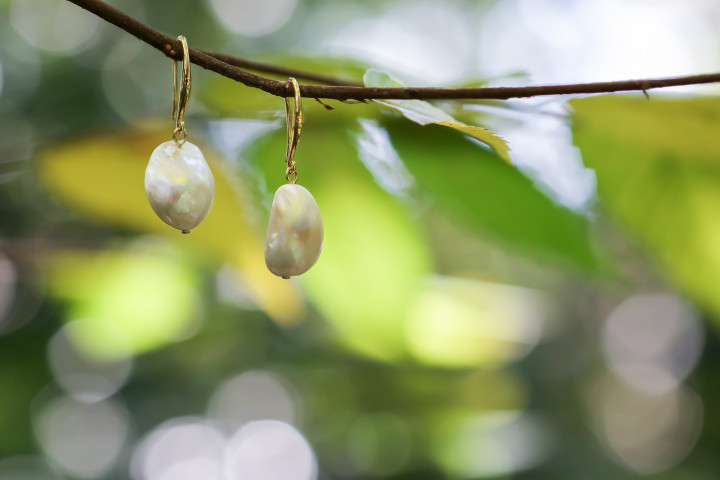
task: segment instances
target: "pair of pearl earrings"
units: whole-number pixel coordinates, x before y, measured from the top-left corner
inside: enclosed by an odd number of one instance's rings
[[[173,75],[173,117],[176,123],[172,141],[163,142],[153,151],[145,173],[145,188],[147,197],[153,210],[164,222],[186,234],[206,217],[212,205],[214,193],[214,179],[202,153],[198,147],[187,140],[187,134],[183,120],[191,89],[191,82],[189,49],[185,37],[179,36],[183,51],[182,70],[179,97],[176,62],[172,59]],[[265,248],[266,265],[272,273],[285,279],[304,273],[317,262],[323,243],[323,224],[317,203],[308,190],[297,184],[298,174],[294,157],[303,128],[303,113],[299,85],[292,76],[288,81],[293,90],[294,105],[291,110],[289,98],[285,98],[288,137],[286,151],[286,184],[279,187],[273,198]]]

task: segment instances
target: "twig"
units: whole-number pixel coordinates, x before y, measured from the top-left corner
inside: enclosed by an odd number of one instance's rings
[[[282,75],[286,77],[290,76],[301,79],[313,81],[329,85],[346,86],[364,86],[361,82],[348,79],[344,79],[326,75],[286,67],[233,56],[219,52],[213,52],[201,50],[204,53],[217,59],[234,66],[271,74]]]
[[[190,58],[192,63],[254,88],[260,89],[270,94],[282,97],[293,96],[288,82],[270,79],[244,70],[239,66],[267,73],[287,75],[303,79],[325,83],[330,85],[299,85],[303,97],[343,100],[394,99],[454,100],[467,99],[504,99],[554,95],[608,93],[626,91],[641,91],[647,94],[647,90],[675,86],[704,84],[720,82],[720,73],[663,78],[575,84],[514,87],[446,88],[366,88],[356,82],[253,61],[228,55],[190,48]],[[157,31],[100,0],[68,0],[131,34],[162,52],[167,56],[179,60],[182,52],[180,42]]]

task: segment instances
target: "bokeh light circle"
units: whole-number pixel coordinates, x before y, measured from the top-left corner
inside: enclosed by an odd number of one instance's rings
[[[56,381],[69,395],[86,402],[93,402],[105,399],[119,390],[129,377],[132,367],[132,357],[128,356],[115,360],[101,360],[87,356],[71,341],[67,332],[75,326],[71,323],[55,334],[48,344],[48,358],[51,370]]]
[[[108,400],[89,404],[67,397],[60,397],[53,400],[39,411],[34,420],[35,434],[44,452],[61,470],[74,477],[91,478],[101,476],[113,467],[124,445],[128,431],[128,414],[124,407],[116,401]]]
[[[206,480],[222,480],[222,469],[225,439],[221,432],[203,420],[195,418],[176,418],[167,421],[153,429],[139,444],[136,448],[131,461],[131,469],[132,477],[137,480],[195,480],[199,478]],[[198,472],[203,473],[197,477]]]
[[[317,466],[314,452],[303,435],[290,424],[275,420],[262,420],[248,423],[236,432],[228,445],[225,469],[226,479],[281,480],[315,480],[317,476]]]
[[[211,6],[221,24],[231,32],[250,37],[260,37],[274,32],[287,23],[292,17],[297,4],[297,0],[265,0],[261,2],[253,0],[208,0]]]
[[[638,294],[622,302],[608,317],[603,328],[603,351],[612,372],[630,387],[649,393],[661,394],[677,386],[692,370],[699,360],[703,345],[704,335],[703,327],[695,314],[685,302],[670,294]]]
[[[12,24],[21,36],[31,44],[39,49],[55,53],[69,54],[88,48],[92,43],[92,39],[100,21],[98,17],[89,14],[78,7],[67,2],[60,2],[53,0],[13,0],[10,6],[10,19]]]
[[[211,398],[209,408],[209,417],[230,431],[234,431],[245,423],[256,420],[274,419],[290,423],[294,423],[296,415],[296,407],[293,396],[287,387],[286,382],[276,375],[268,372],[256,371],[250,371],[237,376],[229,380],[220,386]]]

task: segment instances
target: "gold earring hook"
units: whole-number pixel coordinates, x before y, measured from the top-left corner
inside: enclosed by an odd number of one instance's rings
[[[291,115],[290,101],[289,96],[285,98],[286,117],[287,125],[287,136],[286,161],[287,166],[286,173],[286,180],[290,183],[297,184],[298,175],[294,158],[302,131],[303,125],[303,112],[300,92],[300,88],[296,79],[290,76],[288,83],[292,86],[294,93],[294,104]]]
[[[177,62],[171,58],[173,75],[173,105],[172,116],[176,123],[176,127],[173,133],[173,138],[178,146],[180,147],[186,142],[187,136],[183,120],[189,99],[192,84],[190,68],[189,48],[185,37],[181,35],[176,38],[181,41],[183,50],[182,69],[182,77],[180,83],[180,93],[178,99]]]

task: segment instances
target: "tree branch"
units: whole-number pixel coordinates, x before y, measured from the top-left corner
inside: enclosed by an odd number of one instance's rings
[[[293,76],[297,79],[301,79],[313,81],[329,85],[344,86],[353,86],[362,87],[363,83],[353,80],[340,78],[286,67],[248,59],[238,57],[219,52],[213,52],[201,50],[204,53],[235,67],[244,68],[266,73],[281,75],[287,77]]]
[[[249,86],[280,97],[293,96],[289,82],[271,79],[246,71],[242,67],[266,73],[286,75],[326,84],[322,85],[300,85],[300,92],[303,97],[343,100],[398,99],[450,100],[471,99],[504,99],[554,95],[606,93],[626,91],[643,91],[665,87],[714,83],[720,82],[720,73],[652,79],[632,80],[577,84],[516,87],[444,88],[368,88],[356,82],[249,60],[220,53],[190,48],[190,60],[197,65]],[[68,0],[147,43],[171,58],[181,60],[182,50],[180,42],[158,31],[99,0]]]

